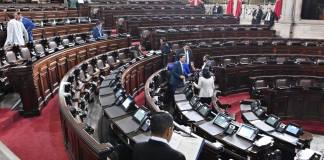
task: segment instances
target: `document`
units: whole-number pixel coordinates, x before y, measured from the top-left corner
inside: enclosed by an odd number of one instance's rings
[[[180,152],[185,156],[186,160],[197,160],[199,156],[201,149],[204,143],[204,139],[200,137],[194,138],[196,137],[192,137],[184,136],[176,132],[173,132],[173,134],[169,144],[172,148]]]

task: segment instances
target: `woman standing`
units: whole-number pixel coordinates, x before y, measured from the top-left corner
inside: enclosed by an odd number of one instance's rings
[[[209,105],[211,103],[213,94],[215,88],[214,81],[214,77],[212,76],[211,75],[209,70],[207,69],[203,69],[201,78],[199,76],[198,84],[194,83],[194,86],[199,89],[200,89],[199,93],[200,101],[203,103],[207,103]]]

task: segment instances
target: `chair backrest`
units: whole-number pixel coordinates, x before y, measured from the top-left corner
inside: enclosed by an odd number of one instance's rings
[[[223,65],[226,65],[224,66],[231,64],[232,63],[232,59],[227,58],[223,60]]]
[[[49,48],[52,49],[58,48],[57,47],[57,46],[56,42],[52,41],[50,41],[49,44]]]
[[[267,58],[265,57],[258,57],[257,59],[256,57],[256,62],[262,63],[266,63],[267,62]]]
[[[105,66],[104,62],[100,59],[98,59],[97,62],[97,66],[99,69],[103,69]]]
[[[81,81],[85,81],[87,77],[86,76],[86,75],[83,70],[80,70],[80,72],[79,77]]]
[[[69,40],[65,38],[65,39],[62,40],[62,45],[66,46],[67,45],[69,44]]]
[[[319,65],[324,65],[324,59],[319,59],[315,62]]]
[[[90,64],[88,64],[87,71],[87,73],[91,75],[92,74],[94,73],[94,67]]]
[[[6,58],[9,63],[13,63],[17,62],[17,59],[15,53],[13,51],[9,51],[7,52],[6,53]]]
[[[24,59],[22,60],[26,60],[31,59],[31,55],[29,49],[27,47],[23,47],[22,49],[21,47],[21,57]]]
[[[109,65],[113,65],[115,62],[114,58],[112,57],[114,56],[108,56],[107,61]]]
[[[246,57],[244,57],[240,59],[240,64],[249,64],[250,63],[250,59]]]
[[[264,87],[266,87],[266,85],[265,80],[263,80],[259,79],[261,80],[256,80],[255,83],[255,87],[256,89]]]
[[[310,79],[302,79],[300,80],[298,85],[304,88],[305,89],[309,89],[310,86],[311,88],[312,84],[312,80]]]
[[[277,79],[276,82],[276,87],[288,87],[287,80],[288,79]]]
[[[276,60],[277,64],[284,64],[285,60],[286,62],[286,57],[277,57]]]
[[[126,56],[124,52],[120,52],[119,51],[118,56],[120,60],[126,59]]]
[[[36,43],[35,48],[36,53],[42,54],[45,53],[43,46],[41,44],[37,44]]]

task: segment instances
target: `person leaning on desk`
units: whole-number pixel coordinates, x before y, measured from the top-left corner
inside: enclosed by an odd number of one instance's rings
[[[151,130],[151,137],[148,142],[141,143],[137,144],[134,146],[133,155],[133,160],[185,160],[185,156],[181,153],[171,148],[168,143],[171,139],[173,132],[173,118],[170,113],[164,112],[158,112],[160,113],[156,113],[151,116],[151,122],[150,126]]]

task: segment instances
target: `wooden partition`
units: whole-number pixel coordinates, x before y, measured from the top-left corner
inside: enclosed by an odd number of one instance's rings
[[[61,79],[67,72],[70,69],[86,58],[84,57],[91,58],[99,53],[97,49],[107,45],[106,50],[100,50],[100,54],[111,50],[111,46],[119,48],[126,47],[130,45],[130,40],[126,38],[105,40],[87,44],[67,49],[51,55],[47,56],[42,59],[37,61],[31,65],[25,66],[21,66],[11,67],[8,72],[9,81],[14,87],[15,91],[19,93],[22,99],[23,105],[23,109],[22,113],[25,115],[32,115],[39,114],[41,109],[44,105],[44,103],[47,103],[50,97],[52,97],[58,88]]]

